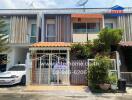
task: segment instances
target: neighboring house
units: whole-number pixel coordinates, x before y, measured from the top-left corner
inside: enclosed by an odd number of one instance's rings
[[[59,61],[63,60],[63,62],[67,62],[66,69],[69,73],[70,68],[69,67],[70,55],[69,50],[70,52],[70,43],[75,42],[87,42],[87,40],[92,40],[96,38],[97,38],[98,33],[101,29],[105,27],[112,28],[119,28],[123,30],[124,30],[123,39],[123,41],[132,41],[132,8],[125,8],[124,11],[124,15],[122,16],[111,16],[111,13],[108,12],[112,9],[104,8],[89,8],[84,10],[80,8],[65,8],[67,9],[61,8],[63,9],[6,9],[0,10],[0,17],[6,21],[10,25],[6,28],[9,30],[9,41],[10,49],[11,49],[7,54],[8,63],[6,67],[7,67],[7,69],[12,65],[20,63],[25,63],[26,57],[29,51],[32,56],[33,60],[31,61],[32,63],[32,77],[31,82],[37,84],[51,84],[55,82],[59,84],[70,84],[70,76],[69,74],[65,75],[60,74],[61,78],[59,78],[58,74],[56,77],[52,77],[52,73],[53,65],[46,65],[43,63],[55,63],[56,61],[60,62]]]

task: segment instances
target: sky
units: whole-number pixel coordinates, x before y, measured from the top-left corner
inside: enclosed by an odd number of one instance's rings
[[[79,7],[79,5],[78,7],[76,3],[80,0],[0,0],[0,9],[23,9],[38,8],[74,8]],[[87,4],[86,3],[86,8],[96,8],[111,7],[115,5],[119,5],[123,7],[132,7],[132,0],[89,0]]]

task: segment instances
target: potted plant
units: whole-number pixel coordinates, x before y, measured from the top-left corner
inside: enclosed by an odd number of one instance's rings
[[[105,56],[96,56],[95,60],[92,64],[91,63],[89,67],[88,74],[89,83],[92,87],[93,83],[95,86],[95,84],[99,86],[99,88],[101,88],[103,90],[108,90],[110,88],[110,84],[108,80],[109,76],[108,72],[109,74],[109,69],[111,66],[111,62],[109,57]]]
[[[111,83],[111,88],[112,90],[116,90],[117,88],[117,77],[116,73],[111,73],[109,77],[110,85]]]
[[[104,84],[99,84],[99,87],[103,90],[108,90],[109,89],[111,85],[108,83],[102,83]]]

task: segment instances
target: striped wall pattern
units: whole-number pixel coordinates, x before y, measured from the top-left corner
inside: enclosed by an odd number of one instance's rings
[[[11,16],[10,23],[10,43],[28,43],[27,35],[28,33],[28,18],[24,16],[19,17],[17,16],[13,16],[12,18]]]
[[[69,15],[56,15],[55,19],[56,33],[56,42],[71,42],[71,16]]]
[[[120,16],[118,18],[118,28],[122,29],[124,33],[123,34],[123,40],[121,41],[132,41],[132,14],[126,14],[128,15]]]
[[[71,16],[67,15],[61,15],[63,16],[59,15],[61,16],[56,16],[56,26],[57,40],[59,42],[70,42],[71,40]]]

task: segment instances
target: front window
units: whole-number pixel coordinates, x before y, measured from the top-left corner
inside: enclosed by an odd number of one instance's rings
[[[13,66],[8,70],[11,71],[25,71],[25,66]]]
[[[47,41],[50,42],[54,42],[55,40],[56,35],[55,32],[55,24],[47,24]]]
[[[32,24],[31,27],[31,34],[30,39],[30,43],[35,43],[36,41],[36,28],[37,30],[36,24]]]
[[[74,33],[86,33],[86,23],[74,23],[73,25],[73,29]]]
[[[95,32],[99,32],[99,23],[87,23],[87,32],[92,32],[90,33]]]
[[[98,27],[100,26],[99,23],[74,23],[73,26],[73,32],[76,33],[94,33],[99,32],[100,28]]]
[[[111,29],[113,29],[113,23],[105,23],[105,27]]]

